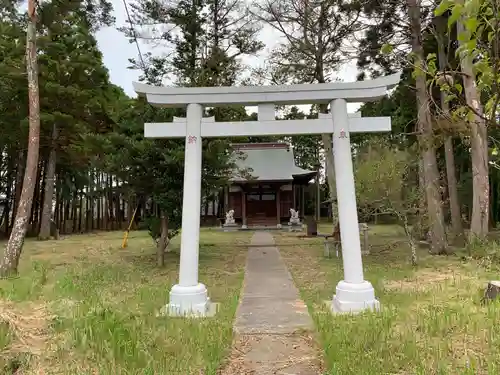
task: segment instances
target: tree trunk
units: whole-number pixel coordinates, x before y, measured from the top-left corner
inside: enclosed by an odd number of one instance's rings
[[[83,193],[81,192],[79,192],[78,197],[79,202],[78,217],[78,231],[79,233],[83,233],[82,227],[83,211]]]
[[[39,154],[40,117],[38,75],[36,37],[36,18],[34,5],[30,0],[28,8],[29,18],[27,28],[27,44],[26,49],[27,59],[27,71],[29,94],[29,128],[27,157],[22,192],[12,232],[0,263],[0,276],[5,277],[13,274],[17,274],[19,261],[23,246],[33,201],[33,196],[36,179]]]
[[[58,227],[60,228],[60,232],[64,234],[65,233],[64,216],[65,214],[64,210],[65,204],[65,200],[62,195],[62,186],[61,188],[61,197],[59,203],[59,218]]]
[[[59,225],[59,221],[60,211],[59,206],[61,185],[60,178],[61,177],[56,174],[56,186],[55,191],[56,189],[55,198],[54,221],[56,226],[56,227],[61,228],[57,225]]]
[[[42,193],[44,189],[45,171],[45,166],[46,162],[45,160],[39,164],[37,170],[37,174],[32,206],[31,217],[30,225],[28,231],[28,235],[35,235],[38,233],[41,214],[41,210],[40,210],[43,197],[42,198]]]
[[[84,191],[86,191],[85,198],[85,224],[86,232],[91,232],[93,229],[91,221],[92,221],[92,216],[90,208],[90,188],[91,187],[88,186],[84,187]]]
[[[38,240],[46,240],[50,239],[50,234],[53,206],[53,202],[55,190],[56,155],[57,129],[56,125],[54,123],[52,131],[52,141],[46,173],[45,180],[45,189],[41,222]]]
[[[455,170],[455,162],[453,146],[453,139],[451,136],[447,136],[444,143],[446,170],[448,191],[450,206],[450,211],[452,232],[455,238],[461,238],[463,235],[463,229],[461,211],[458,194],[458,187]]]
[[[404,230],[410,247],[411,255],[411,262],[412,266],[416,266],[418,261],[417,254],[417,249],[415,241],[411,230],[410,229],[408,222],[408,218],[404,217],[402,221]]]
[[[22,189],[23,185],[23,178],[25,170],[26,162],[25,157],[25,153],[22,149],[18,153],[18,164],[16,170],[16,175],[15,188],[13,208],[13,219],[17,215],[17,211],[21,196]]]
[[[131,222],[134,210],[133,202],[131,193],[128,195],[127,206],[127,222],[129,223],[128,225],[132,228],[130,229],[135,229],[135,221],[133,222]]]
[[[418,208],[418,212],[415,223],[412,228],[412,233],[414,237],[420,240],[427,240],[427,234],[429,231],[427,205],[425,193],[425,184],[424,165],[423,160],[421,155],[418,165],[418,182],[419,190],[421,193],[419,197]],[[419,124],[417,124],[415,131],[418,132],[419,130]]]
[[[70,203],[71,195],[68,194],[68,198],[64,201],[64,223],[64,233],[69,233],[68,228],[68,223],[70,219]]]
[[[486,238],[488,233],[489,209],[489,188],[488,147],[487,130],[485,120],[482,118],[483,110],[476,84],[475,74],[473,70],[473,63],[470,54],[464,53],[460,55],[461,61],[461,69],[464,74],[463,78],[464,90],[467,105],[475,111],[470,122],[471,155],[472,163],[472,177],[473,195],[471,223],[469,237],[470,241],[475,238],[482,239]],[[459,35],[465,31],[464,23],[465,19],[457,21],[457,31]],[[462,41],[459,45],[463,45]]]
[[[453,139],[451,135],[447,135],[444,142],[447,182],[450,208],[452,232],[456,240],[462,238],[463,234],[463,230],[461,212],[458,194],[457,182],[455,170],[455,163],[453,145]],[[447,26],[447,21],[442,17],[439,24],[438,37],[438,56],[440,71],[445,72],[447,68],[447,57],[445,49],[445,44],[444,40]],[[449,108],[449,104],[446,100],[446,93],[441,90],[441,105],[442,115],[447,118],[451,118]]]
[[[336,223],[337,212],[336,195],[336,185],[334,165],[333,149],[332,138],[332,134],[321,134],[322,140],[324,145],[326,177],[327,179],[329,190],[329,197],[331,202],[331,206],[333,222],[334,227]]]
[[[325,156],[325,169],[327,181],[329,188],[329,196],[331,204],[331,210],[332,216],[333,226],[334,228],[336,224],[338,215],[336,198],[337,200],[336,187],[336,183],[334,163],[333,148],[333,143],[332,134],[321,134],[321,137],[323,144]],[[327,113],[328,111],[326,105],[320,105],[319,112],[322,113]],[[325,81],[322,73],[318,80],[319,83],[324,83]]]
[[[108,204],[107,211],[109,216],[107,217],[109,218],[108,222],[108,226],[107,230],[114,230],[115,228],[115,222],[114,207],[113,186],[113,178],[110,174],[110,176],[108,176]]]
[[[72,205],[71,211],[72,227],[71,233],[73,233],[73,234],[77,232],[77,216],[78,196],[78,191],[76,188],[73,194]]]
[[[7,176],[7,181],[5,198],[4,215],[5,216],[4,227],[5,236],[8,236],[10,225],[10,217],[13,198],[12,200],[12,176],[14,175],[13,160],[11,153],[9,156]]]
[[[333,150],[333,142],[332,133],[321,134],[321,138],[323,143],[325,156],[325,169],[327,182],[328,182],[332,213],[333,229],[335,227],[338,221],[338,215],[335,172]],[[320,9],[320,15],[318,18],[317,49],[315,61],[315,77],[318,83],[326,83],[324,60],[325,55],[324,54],[323,33],[327,31],[325,25],[327,8],[321,4]],[[328,113],[328,104],[319,104],[319,113]],[[305,215],[305,210],[302,214]]]
[[[157,263],[159,267],[163,267],[165,263],[165,253],[167,249],[169,241],[168,236],[168,219],[166,215],[161,211],[160,218],[160,227],[161,233],[160,238],[157,245]]]
[[[429,101],[426,78],[424,67],[425,58],[422,43],[421,23],[420,18],[420,8],[418,0],[407,0],[408,9],[411,26],[412,49],[415,64],[418,117],[419,143],[422,150],[422,155],[425,185],[425,192],[428,210],[429,225],[431,230],[430,247],[430,251],[435,254],[446,253],[448,250],[442,206],[442,201],[439,188],[440,182],[440,177],[437,165]]]
[[[102,214],[102,191],[101,172],[97,173],[97,195],[96,193],[97,201],[97,217],[96,222],[97,220],[97,224],[96,226],[98,230],[101,230],[102,226],[102,218],[101,220]]]
[[[95,195],[96,190],[95,177],[94,169],[91,169],[91,171],[89,177],[89,190],[90,194],[89,198],[89,202],[90,218],[91,222],[90,223],[91,229],[93,232],[96,228],[94,217]]]
[[[109,180],[107,176],[105,178],[103,175],[104,183],[104,187],[103,198],[104,196],[103,203],[103,230],[108,230],[109,212],[109,205],[108,201],[109,195]]]

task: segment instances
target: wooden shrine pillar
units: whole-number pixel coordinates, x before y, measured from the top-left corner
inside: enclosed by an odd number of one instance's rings
[[[246,228],[247,227],[247,223],[246,206],[246,193],[243,189],[241,193],[242,201],[242,228]]]
[[[279,186],[277,190],[276,197],[276,201],[277,219],[277,225],[279,226],[281,223],[281,207],[280,203],[281,195],[281,186]]]
[[[228,212],[229,208],[229,186],[225,186],[224,189],[223,194],[224,192],[224,211],[223,213],[224,215]]]
[[[302,214],[302,217],[305,217],[305,189],[303,184],[301,185],[300,202],[300,210]]]

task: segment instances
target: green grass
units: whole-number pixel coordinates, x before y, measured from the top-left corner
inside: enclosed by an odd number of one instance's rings
[[[1,351],[7,348],[11,342],[11,336],[8,324],[4,322],[0,322],[0,351]]]
[[[364,261],[365,278],[373,284],[382,306],[382,311],[378,313],[365,313],[355,316],[332,316],[324,305],[324,300],[331,300],[337,282],[343,278],[342,259],[335,257],[328,259],[323,256],[323,247],[321,239],[300,239],[292,234],[276,234],[276,242],[281,245],[281,253],[290,270],[313,317],[318,333],[318,340],[323,349],[327,374],[344,375],[417,374],[500,374],[500,303],[494,303],[484,306],[479,302],[488,280],[498,279],[498,267],[484,267],[485,263],[456,256],[429,256],[426,249],[419,249],[419,265],[415,268],[409,264],[409,250],[399,229],[391,226],[370,227],[371,254],[363,257]],[[319,231],[325,233],[331,230],[324,225]]]
[[[233,244],[247,244],[251,234],[246,232],[222,233],[211,230],[202,230],[200,256],[200,281],[207,285],[211,299],[220,303],[220,309],[215,318],[193,320],[156,316],[167,301],[170,287],[177,281],[179,254],[179,238],[173,239],[172,252],[167,254],[165,268],[156,268],[155,248],[146,232],[131,232],[128,248],[121,250],[122,233],[116,232],[71,236],[59,241],[39,242],[30,239],[25,245],[21,262],[20,277],[9,280],[0,280],[0,316],[11,308],[16,314],[9,327],[4,323],[0,328],[0,371],[13,356],[9,348],[16,339],[22,338],[23,328],[35,326],[45,338],[28,344],[16,356],[34,351],[33,345],[39,345],[44,354],[30,357],[30,372],[49,374],[197,374],[214,374],[227,353],[232,341],[232,324],[242,283],[246,249]],[[37,321],[24,321],[33,316],[34,307],[44,312]]]

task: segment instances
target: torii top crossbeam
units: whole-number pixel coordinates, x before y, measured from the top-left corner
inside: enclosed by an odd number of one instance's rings
[[[263,86],[213,87],[171,87],[155,86],[134,82],[133,86],[135,91],[140,95],[146,96],[148,102],[154,105],[164,107],[183,107],[195,103],[205,106],[214,106],[231,104],[252,105],[263,103],[273,103],[277,105],[285,105],[323,103],[329,103],[335,99],[343,99],[347,102],[370,102],[384,97],[388,90],[396,86],[400,79],[400,73],[385,76],[370,80],[345,83],[341,82],[317,84],[307,84]]]

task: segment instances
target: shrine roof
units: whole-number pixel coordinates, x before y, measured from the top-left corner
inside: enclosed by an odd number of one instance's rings
[[[291,181],[297,178],[311,178],[316,175],[316,171],[305,170],[295,165],[293,149],[287,143],[244,143],[232,145],[235,152],[235,163],[238,169],[244,173],[237,172],[231,181],[236,182],[242,182],[254,180],[259,181]]]

